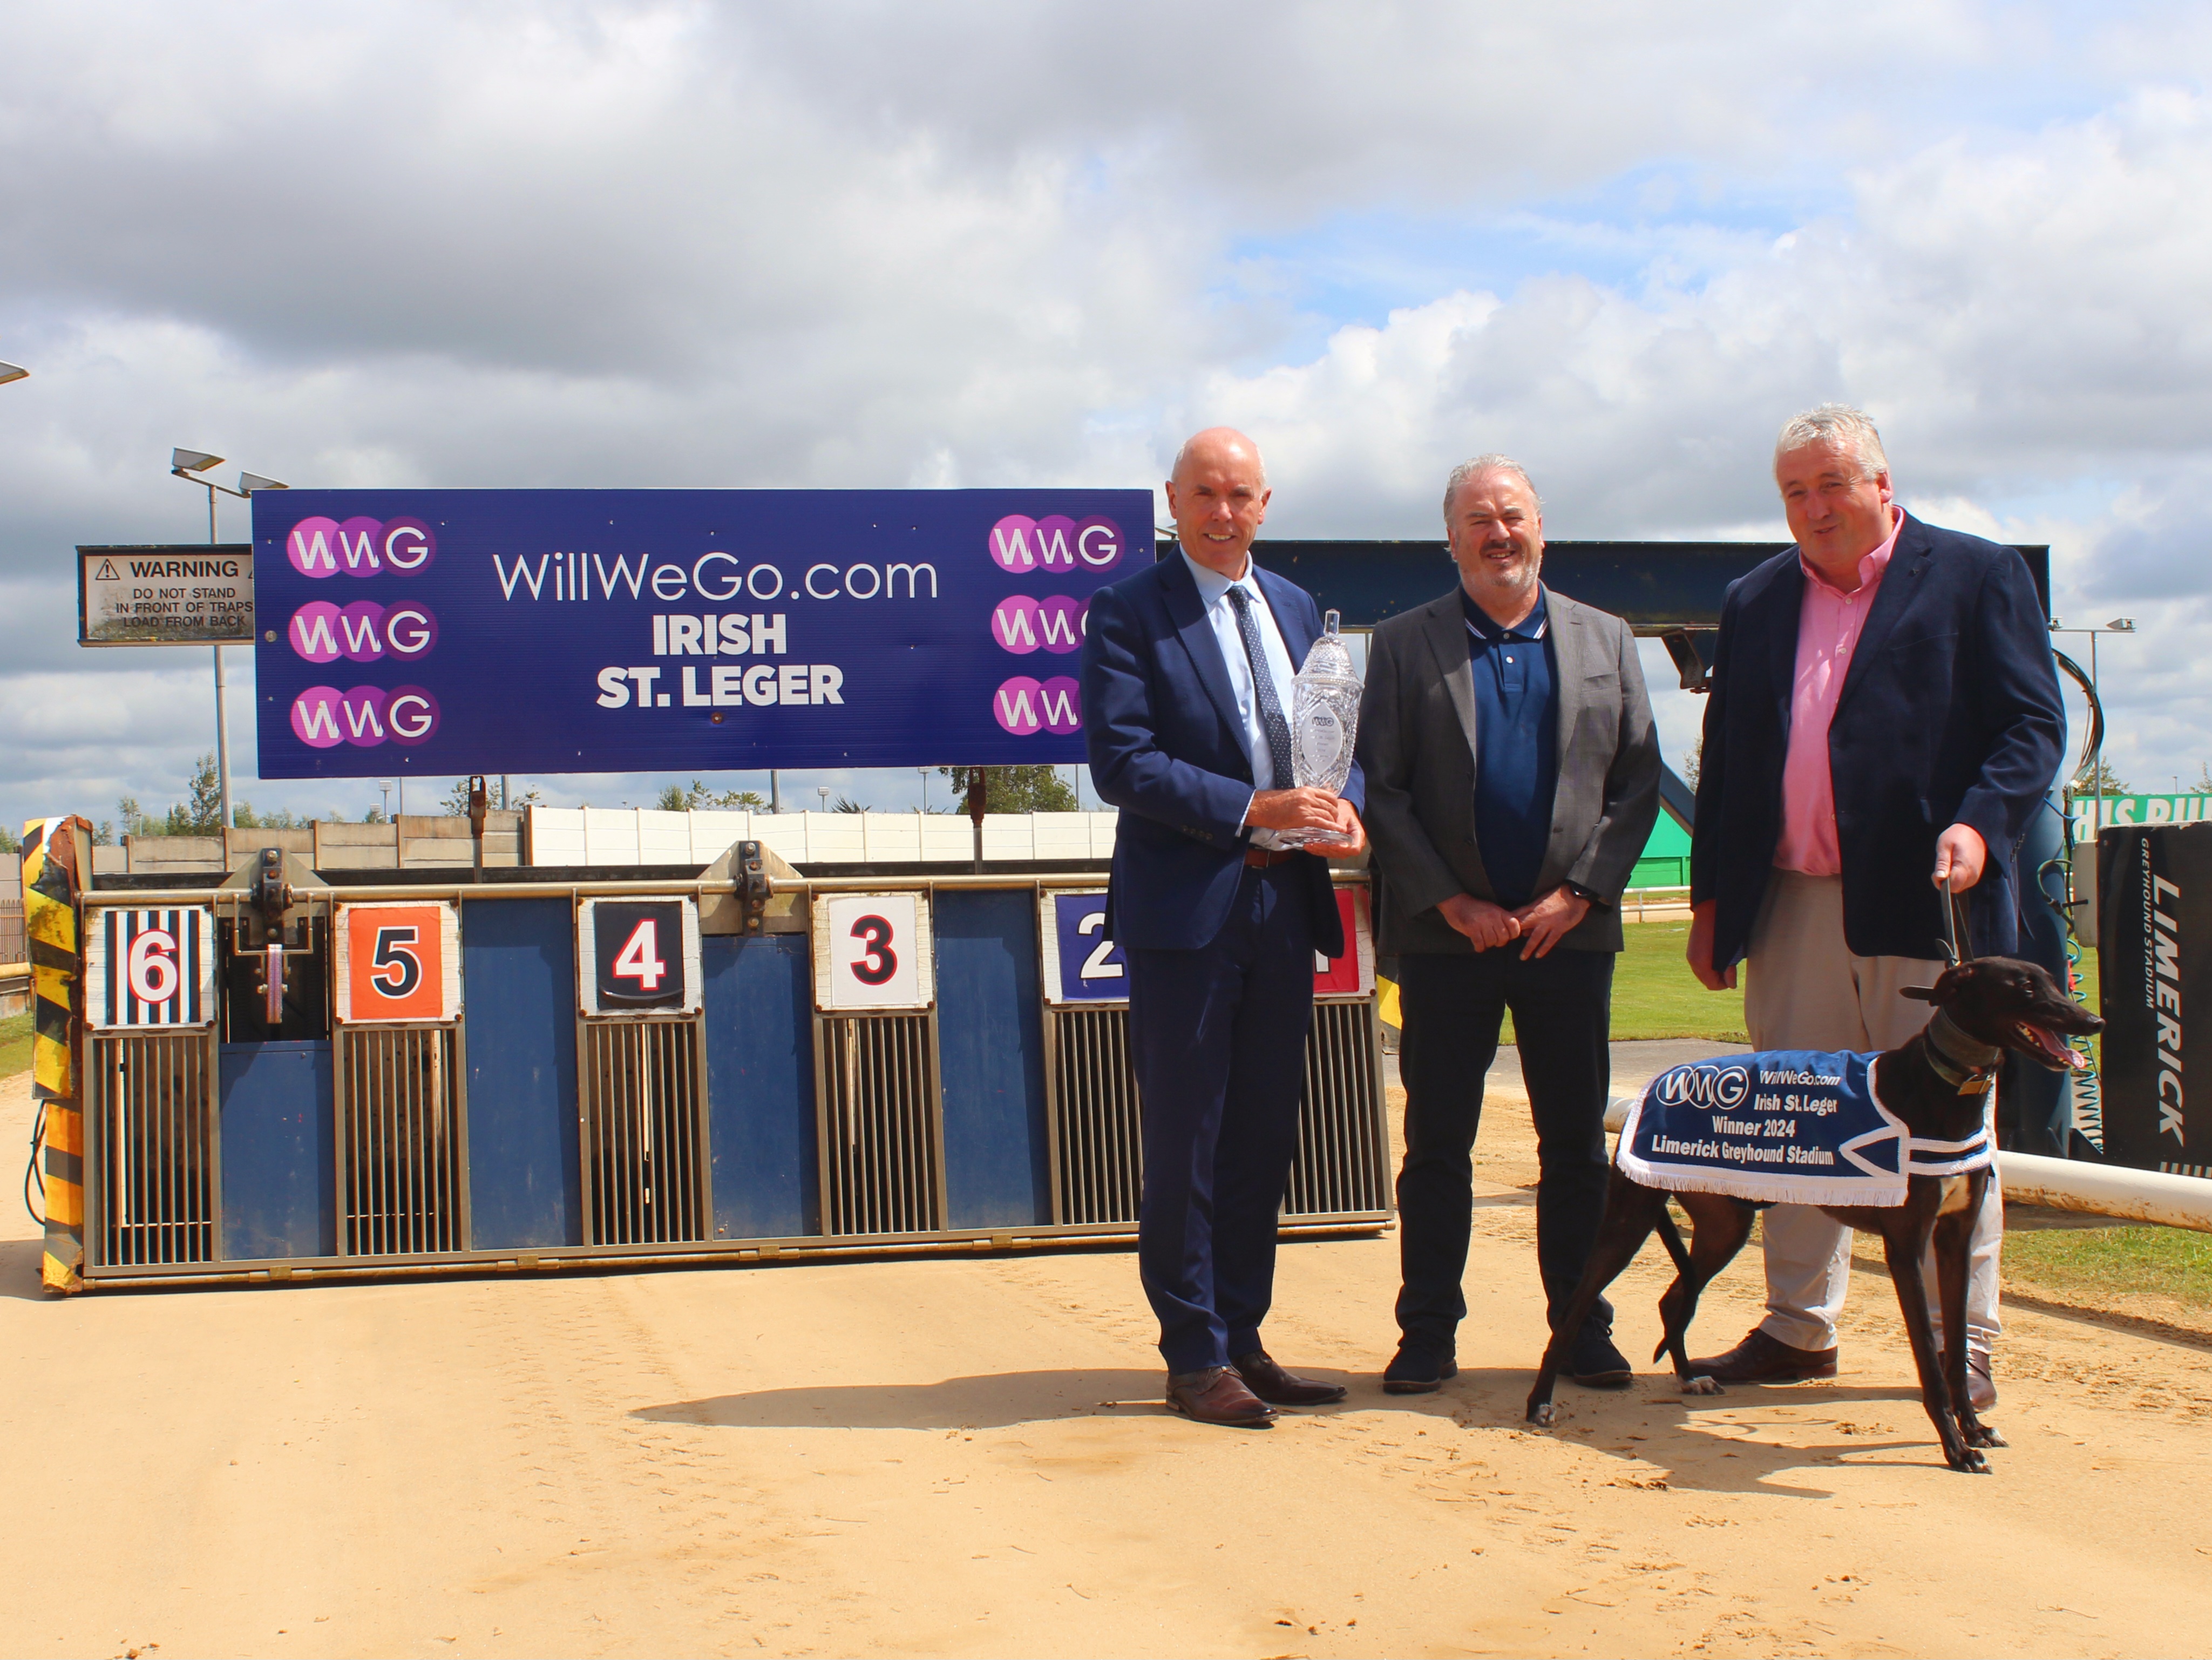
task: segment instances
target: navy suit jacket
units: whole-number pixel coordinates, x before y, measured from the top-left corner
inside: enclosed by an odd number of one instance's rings
[[[1972,825],[1988,844],[1988,866],[1970,906],[1975,951],[2010,955],[2017,946],[2016,846],[2061,765],[2065,721],[2046,624],[2028,569],[2013,549],[1906,517],[1850,660],[1828,733],[1848,946],[1855,955],[1939,958],[1943,907],[1931,881],[1936,836],[1954,822]],[[1724,600],[1705,723],[1692,845],[1692,898],[1717,901],[1713,961],[1723,969],[1745,956],[1781,832],[1782,787],[1805,575],[1794,546],[1732,584]]]
[[[1222,929],[1240,881],[1250,833],[1242,822],[1254,787],[1253,770],[1224,656],[1184,559],[1174,554],[1095,593],[1089,606],[1081,666],[1084,722],[1092,781],[1100,796],[1120,810],[1105,928],[1125,948],[1194,950],[1210,944]],[[1255,565],[1256,576],[1295,666],[1302,663],[1322,628],[1317,607],[1308,593]],[[1315,944],[1330,956],[1341,954],[1344,939],[1325,859],[1301,858],[1314,897]],[[1364,810],[1363,775],[1355,765],[1343,795]]]

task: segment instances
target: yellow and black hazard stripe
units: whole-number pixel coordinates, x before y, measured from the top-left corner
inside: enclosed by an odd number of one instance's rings
[[[79,848],[88,842],[88,826],[80,818],[64,818],[30,821],[23,830],[22,879],[34,1006],[33,1095],[43,1111],[45,1235],[42,1280],[47,1290],[70,1293],[82,1289],[83,1262],[83,1135],[81,1092],[82,1026],[82,949],[77,900],[82,885]]]

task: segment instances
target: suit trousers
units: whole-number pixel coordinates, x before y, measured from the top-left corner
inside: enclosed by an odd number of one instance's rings
[[[1139,1092],[1143,1170],[1139,1256],[1141,1280],[1161,1327],[1160,1350],[1170,1373],[1224,1365],[1263,1347],[1258,1333],[1271,1304],[1279,1212],[1296,1146],[1307,1032],[1311,1022],[1315,931],[1308,873],[1295,861],[1243,871],[1227,920],[1212,942],[1194,951],[1130,949],[1129,1046]]]
[[[1407,1092],[1405,1158],[1398,1181],[1402,1286],[1395,1313],[1407,1345],[1439,1357],[1455,1353],[1455,1329],[1467,1312],[1462,1286],[1472,1221],[1471,1157],[1481,1112],[1486,1074],[1496,1055],[1503,1017],[1510,1008],[1538,1139],[1537,1250],[1540,1276],[1553,1316],[1571,1299],[1601,1220],[1608,1183],[1608,1158],[1603,1123],[1609,1080],[1608,1025],[1614,953],[1555,947],[1547,957],[1523,961],[1515,944],[1473,954],[1409,953],[1401,958],[1401,1076]],[[1611,1327],[1612,1306],[1601,1298],[1584,1329],[1601,1332]]]
[[[1753,933],[1744,976],[1747,1027],[1753,1049],[1863,1052],[1896,1048],[1917,1035],[1932,1016],[1931,1005],[1899,994],[1903,988],[1931,985],[1945,966],[1940,960],[1852,956],[1844,939],[1842,879],[1775,869]],[[1769,1309],[1760,1328],[1782,1342],[1815,1351],[1837,1346],[1836,1323],[1848,1293],[1851,1230],[1814,1206],[1778,1205],[1764,1212],[1762,1225]],[[2001,1184],[1994,1170],[1972,1232],[1967,1303],[1969,1348],[1986,1352],[1999,1330],[1998,1262],[2004,1225]],[[1938,1335],[1942,1337],[1942,1304],[1931,1256],[1922,1266]]]

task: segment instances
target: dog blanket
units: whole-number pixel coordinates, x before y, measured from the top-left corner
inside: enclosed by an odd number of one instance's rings
[[[1879,1098],[1873,1078],[1877,1053],[1777,1051],[1717,1057],[1671,1068],[1653,1079],[1626,1118],[1615,1155],[1623,1171],[1641,1183],[1664,1190],[1717,1193],[1757,1201],[1879,1207],[1903,1204],[1909,1176],[1960,1174],[1990,1163],[1994,1144],[1987,1126],[1966,1142],[1917,1139]]]

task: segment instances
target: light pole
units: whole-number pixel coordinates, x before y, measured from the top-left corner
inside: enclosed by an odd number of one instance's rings
[[[13,363],[0,362],[0,385],[28,378],[30,370]]]
[[[207,489],[210,544],[211,551],[218,544],[216,492],[246,499],[258,491],[288,488],[284,483],[241,471],[239,487],[234,489],[198,475],[223,462],[222,457],[177,447],[173,449],[171,473]],[[225,672],[222,644],[212,647],[216,713],[216,742],[221,828],[227,833],[232,824],[230,773],[228,750]]]
[[[827,812],[827,801],[830,793],[830,787],[825,785],[818,785],[816,787],[817,796],[822,800],[822,811]]]
[[[389,778],[380,778],[377,782],[383,797],[382,809],[385,822],[391,823],[391,794],[395,780]]]
[[[916,770],[921,781],[921,806],[920,811],[926,817],[927,811],[927,784],[931,769],[925,767],[918,767]]]
[[[2060,626],[2060,618],[2051,618],[2051,632],[2054,635],[2086,635],[2090,640],[2089,691],[2097,711],[2097,725],[2091,755],[2091,775],[2094,792],[2090,839],[2093,845],[2102,828],[2105,773],[2101,762],[2102,728],[2101,698],[2098,687],[2098,638],[2105,634],[2131,635],[2137,631],[2135,619],[2124,617],[2115,618],[2100,627],[2069,629]]]

